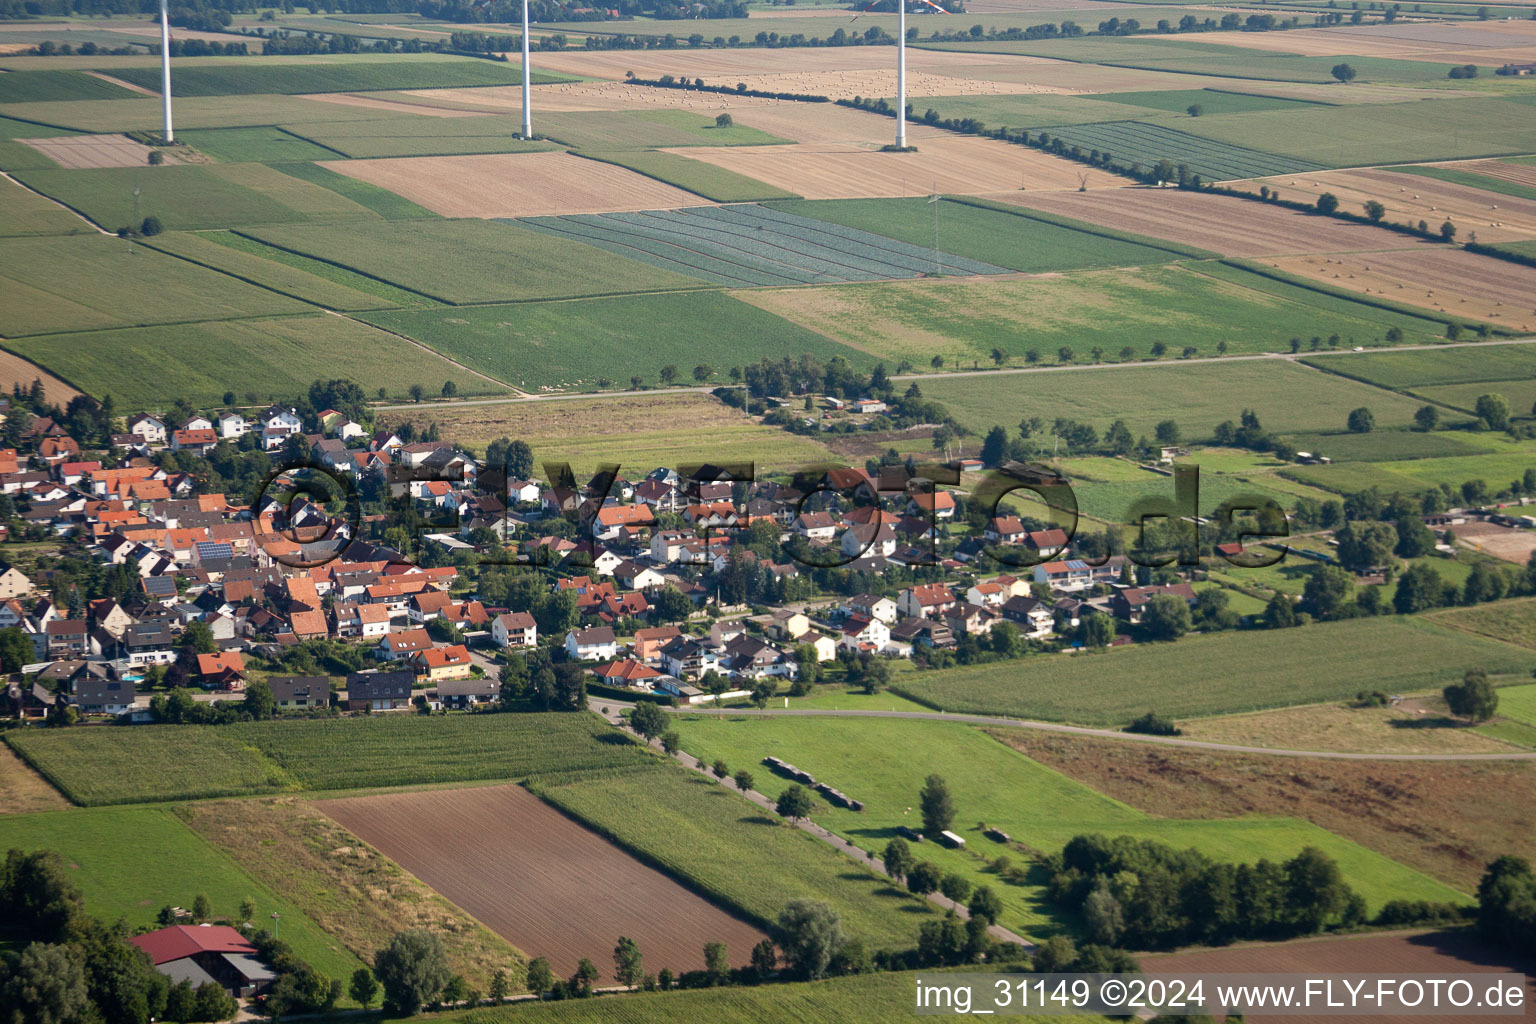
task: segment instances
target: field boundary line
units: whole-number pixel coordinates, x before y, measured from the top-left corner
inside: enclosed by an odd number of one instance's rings
[[[1064,216],[988,199],[984,196],[945,195],[945,199],[963,205],[1005,213],[1087,234],[1156,249],[1194,260],[1219,259],[1221,254],[1173,241],[1092,224]]]
[[[14,177],[4,170],[0,170],[0,177],[37,196],[67,211],[80,219],[103,235],[114,236],[114,232],[107,231],[81,211],[58,199]],[[29,236],[33,237],[50,237],[48,236]]]
[[[187,255],[166,249],[149,241],[140,239],[135,241],[149,249],[194,265],[241,281],[245,283],[315,307],[322,312],[331,312],[323,304],[277,287],[204,262]],[[337,282],[327,282],[342,287],[347,287]],[[382,310],[400,307],[376,307]],[[290,268],[302,271],[302,268]],[[231,249],[232,253],[240,251]]]
[[[43,373],[59,381],[83,395],[90,394],[87,390],[79,386],[73,381],[54,370],[47,368],[23,352],[18,351],[8,344],[9,338],[0,338],[0,348],[33,366]]]
[[[315,260],[408,292],[447,306],[453,306],[457,304],[418,289],[361,270],[335,260],[303,251],[258,237],[238,228],[228,228],[231,234],[301,257]]]
[[[853,717],[891,718],[958,722],[965,724],[1065,733],[1079,736],[1172,746],[1231,753],[1322,759],[1377,761],[1518,761],[1536,760],[1536,751],[1500,753],[1433,753],[1427,754],[1318,751],[1238,745],[1176,737],[1156,736],[1035,720],[962,713],[896,711],[808,709],[679,708],[663,706],[663,710],[676,714],[744,715],[752,716]],[[916,697],[891,687],[892,691],[922,704]]]

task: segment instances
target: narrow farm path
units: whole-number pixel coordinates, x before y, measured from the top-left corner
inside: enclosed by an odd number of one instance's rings
[[[880,858],[835,834],[809,819],[802,819],[794,825],[857,862],[862,867],[885,877],[890,877]],[[756,790],[738,790],[731,779],[717,779],[712,773],[701,767],[697,758],[680,750],[671,755],[674,760],[700,776],[739,793],[771,814],[776,815],[775,800]],[[647,741],[632,730],[621,716],[621,712],[633,708],[630,704],[602,700],[593,702],[609,723],[659,750],[659,744]],[[994,923],[987,931],[995,940],[1019,944],[1027,950],[1035,949],[1035,945],[1023,937]],[[932,902],[964,919],[970,918],[967,907],[935,891],[926,897]]]

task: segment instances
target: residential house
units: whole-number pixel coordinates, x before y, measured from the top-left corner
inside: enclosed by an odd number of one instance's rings
[[[881,653],[891,638],[890,626],[882,620],[861,615],[851,615],[840,626],[839,647],[856,652]]]
[[[844,533],[840,545],[840,549],[843,555],[850,558],[863,557],[878,557],[885,558],[895,553],[897,542],[894,526],[884,523],[854,525]]]
[[[847,606],[852,612],[890,624],[897,620],[898,612],[896,601],[892,598],[865,593],[851,598]]]
[[[181,429],[172,433],[172,451],[192,451],[200,455],[205,454],[218,444],[219,438],[217,433],[211,427],[200,429]]]
[[[167,438],[167,430],[165,422],[159,418],[147,413],[140,413],[130,419],[128,425],[128,432],[138,437],[144,444],[153,445],[164,444]]]
[[[1192,606],[1197,596],[1189,583],[1178,583],[1165,585],[1136,588],[1132,587],[1117,589],[1111,598],[1111,613],[1133,624],[1137,624],[1142,621],[1146,609],[1154,597],[1168,595],[1180,598]]]
[[[386,661],[395,661],[412,656],[422,651],[432,649],[433,643],[425,628],[404,630],[386,634],[374,650],[376,658]]]
[[[1052,607],[1039,599],[1028,596],[1019,596],[1010,598],[1003,603],[1000,610],[1004,618],[1017,625],[1024,635],[1033,639],[1044,639],[1052,633],[1054,628],[1054,613]]]
[[[89,663],[71,680],[68,701],[82,714],[122,715],[132,710],[136,699],[135,684],[130,680],[114,678],[100,663]]]
[[[357,637],[365,639],[374,639],[387,635],[390,627],[390,615],[387,605],[344,601],[334,604],[333,611],[337,636],[344,638]]]
[[[353,711],[379,711],[403,708],[409,705],[415,674],[409,671],[373,671],[351,673],[347,675],[346,693],[347,709]]]
[[[666,673],[679,679],[698,679],[707,671],[719,669],[719,651],[698,638],[682,635],[668,642],[660,651],[660,664]]]
[[[898,611],[901,615],[919,618],[935,617],[958,603],[955,596],[947,585],[940,583],[918,584],[907,588],[898,595],[897,604]]]
[[[501,647],[529,647],[537,645],[537,625],[532,615],[527,612],[508,612],[496,616],[491,622],[490,631],[494,642]]]
[[[470,655],[466,647],[460,644],[420,651],[413,658],[418,684],[435,684],[447,680],[468,679],[472,664]]]
[[[634,638],[634,649],[636,658],[648,664],[659,660],[661,650],[670,641],[682,635],[681,630],[675,625],[637,629]]]
[[[490,678],[459,678],[443,680],[436,685],[435,692],[428,691],[428,702],[444,709],[466,710],[477,705],[493,703],[499,700],[499,684]]]
[[[236,651],[197,655],[198,672],[203,685],[211,690],[232,691],[244,689],[245,684],[243,655]]]
[[[1003,515],[994,517],[987,522],[983,532],[983,538],[994,543],[1013,544],[1022,543],[1029,534],[1020,517],[1015,515]]]
[[[33,587],[29,578],[13,566],[6,566],[0,573],[0,602],[29,595],[32,591]]]
[[[602,626],[585,629],[577,629],[569,631],[565,640],[565,650],[572,661],[610,660],[617,656],[618,646],[612,627]]]
[[[322,676],[274,676],[267,679],[267,683],[272,693],[276,706],[281,709],[291,709],[325,707],[329,705],[330,691],[329,678]]]
[[[221,438],[226,439],[236,439],[246,434],[250,428],[248,421],[241,415],[232,411],[227,411],[220,414],[216,420],[216,428]]]
[[[634,658],[625,658],[602,665],[594,670],[595,676],[606,685],[629,688],[647,692],[652,691],[657,680],[664,674]]]
[[[47,623],[44,629],[47,658],[54,660],[85,657],[88,652],[88,632],[87,623],[82,619],[56,619]]]

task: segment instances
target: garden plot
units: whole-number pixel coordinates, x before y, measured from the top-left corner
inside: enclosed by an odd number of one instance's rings
[[[936,192],[958,194],[986,194],[1027,188],[1048,190],[1120,187],[1128,182],[1122,177],[1043,153],[988,139],[960,137],[917,140],[917,153],[887,153],[852,145],[830,143],[767,147],[691,148],[679,153],[734,171],[812,199],[828,199],[926,195]],[[894,133],[894,122],[887,122],[888,132]]]
[[[84,135],[16,140],[43,154],[64,168],[141,167],[147,164],[151,148],[120,134]],[[161,152],[165,163],[172,164],[180,162],[173,154]]]
[[[1322,169],[1320,164],[1204,138],[1167,127],[1135,121],[1105,123],[1053,127],[1048,134],[1071,147],[1110,153],[1119,162],[1136,162],[1150,168],[1162,159],[1188,166],[1189,171],[1209,181],[1219,181]]]
[[[579,158],[562,152],[340,161],[325,163],[325,167],[394,192],[446,217],[508,218],[651,209],[700,205],[705,199],[613,164]]]
[[[921,276],[940,270],[947,274],[980,275],[1005,273],[1005,268],[901,242],[872,233],[752,205],[523,220],[525,226],[596,245],[617,253],[723,285],[770,285],[870,281]]]

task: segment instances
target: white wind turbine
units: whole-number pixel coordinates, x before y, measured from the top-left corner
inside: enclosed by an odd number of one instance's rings
[[[170,43],[168,12],[168,0],[161,0],[162,91],[163,113],[163,137],[166,144],[174,143],[172,119],[172,105],[170,59],[169,47]]]
[[[907,149],[906,120],[906,8],[908,0],[896,0],[898,11],[897,57],[897,88],[896,107],[897,127],[895,147],[902,150]],[[950,11],[929,0],[918,0],[942,14],[948,15]],[[881,0],[874,0],[854,17],[854,21]]]
[[[521,42],[522,74],[522,135],[524,139],[532,139],[531,108],[530,32],[529,0],[522,0],[522,38]]]

